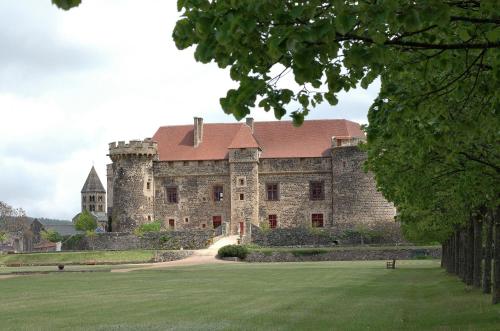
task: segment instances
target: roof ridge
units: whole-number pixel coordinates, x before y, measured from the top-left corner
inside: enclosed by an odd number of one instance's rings
[[[311,122],[315,122],[338,121],[343,121],[352,123],[360,125],[359,124],[359,123],[346,119],[308,119],[304,121],[304,123]],[[211,123],[203,123],[204,126],[211,125],[247,125],[243,122],[217,122],[213,123],[209,122]],[[270,120],[268,121],[254,121],[254,125],[256,123],[293,123],[293,121],[291,120]],[[193,127],[193,124],[175,124],[173,125],[163,125],[158,128],[180,127]]]

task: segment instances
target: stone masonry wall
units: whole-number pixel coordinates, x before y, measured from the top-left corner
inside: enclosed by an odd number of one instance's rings
[[[333,223],[337,228],[347,229],[362,226],[370,227],[374,224],[387,223],[394,223],[395,209],[393,205],[385,200],[381,193],[377,191],[375,181],[371,173],[365,173],[363,169],[363,164],[366,159],[366,153],[355,146],[332,148],[332,169],[333,179],[332,186],[333,200],[332,198]]]
[[[175,250],[183,248],[188,250],[201,249],[208,247],[213,237],[213,230],[209,229],[200,229],[196,230],[169,231],[157,233],[147,233],[141,237],[129,233],[117,232],[99,233],[92,239],[84,238],[78,247],[72,249],[90,250],[88,249],[101,250],[123,250],[146,249],[156,249]]]
[[[259,168],[259,224],[267,224],[269,215],[277,215],[277,228],[288,227],[311,227],[311,214],[316,213],[322,213],[324,218],[324,227],[332,227],[332,185],[331,158],[300,158],[278,159],[264,159],[260,161]],[[316,201],[310,199],[310,181],[318,181],[324,183],[324,199]],[[279,201],[269,201],[267,198],[266,183],[278,183]]]
[[[217,161],[178,161],[172,162],[162,161],[154,162],[155,184],[155,206],[154,215],[155,219],[163,221],[167,228],[169,219],[175,219],[175,229],[186,229],[203,228],[203,224],[207,228],[213,228],[213,216],[220,216],[223,223],[230,220],[230,189],[229,166],[227,159]],[[177,187],[178,197],[178,203],[168,203],[165,189],[170,186]],[[215,201],[213,192],[216,185],[221,185],[223,189],[223,201]]]
[[[368,260],[390,260],[394,259],[399,260],[426,258],[441,259],[441,247],[429,248],[407,248],[403,247],[393,249],[379,249],[375,248],[371,249],[335,249],[329,252],[313,254],[294,254],[290,252],[274,252],[267,254],[260,252],[250,252],[244,260],[248,262],[293,262],[316,261],[345,261]],[[396,261],[396,269],[398,264]]]
[[[132,232],[138,225],[153,220],[153,182],[152,161],[149,157],[134,156],[132,157],[124,157],[113,163],[113,206],[112,227],[113,231],[128,232]],[[148,180],[150,183],[149,190],[147,187]]]
[[[264,230],[256,226],[252,226],[251,239],[250,241],[254,244],[266,247],[293,246],[333,246],[338,244],[343,245],[376,244],[406,244],[407,242],[402,236],[400,229],[399,224],[393,222],[389,223],[371,224],[371,227],[362,231],[357,231],[353,229],[344,229],[335,227],[327,228],[296,227],[269,229]]]
[[[231,190],[231,219],[230,230],[232,234],[238,234],[240,229],[240,223],[243,224],[243,232],[242,235],[248,232],[247,226],[244,225],[248,222],[254,224],[258,224],[259,196],[258,190],[259,186],[258,160],[258,150],[255,148],[247,148],[243,149],[231,149],[229,155],[230,170]]]

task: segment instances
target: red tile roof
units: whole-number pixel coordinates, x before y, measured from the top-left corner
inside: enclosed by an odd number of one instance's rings
[[[227,148],[229,149],[242,148],[258,148],[260,147],[252,133],[251,129],[249,126],[245,125],[241,125],[240,128],[234,137],[234,138],[231,143]]]
[[[357,123],[346,120],[306,120],[301,127],[294,127],[291,121],[254,122],[254,132],[252,136],[250,128],[246,124],[240,123],[214,124],[204,124],[202,141],[198,147],[194,147],[193,125],[171,126],[160,127],[152,138],[158,143],[159,159],[163,161],[196,160],[215,160],[228,159],[228,148],[241,148],[260,147],[262,151],[261,158],[272,158],[315,157],[328,156],[331,145],[331,136],[342,137],[365,137]]]

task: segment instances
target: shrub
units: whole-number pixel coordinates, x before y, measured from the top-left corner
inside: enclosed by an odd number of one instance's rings
[[[56,231],[52,229],[48,229],[50,230],[46,230],[42,231],[41,235],[44,240],[55,243],[60,242],[63,240],[63,237]]]
[[[75,229],[79,231],[94,231],[97,227],[97,222],[95,218],[89,211],[85,210],[78,216],[78,217],[75,223]]]
[[[137,236],[141,236],[145,234],[145,233],[160,232],[162,223],[160,220],[156,220],[152,222],[139,225],[134,231],[134,232]]]
[[[248,248],[244,246],[238,245],[228,245],[219,249],[218,254],[221,257],[236,257],[242,259],[243,259],[247,256],[248,252]]]
[[[77,250],[81,249],[81,243],[84,238],[84,234],[76,234],[68,237],[64,237],[67,238],[63,241],[62,248],[64,250]]]

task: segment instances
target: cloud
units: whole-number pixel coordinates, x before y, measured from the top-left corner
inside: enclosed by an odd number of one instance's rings
[[[147,2],[131,0],[85,0],[82,5],[68,12],[59,10],[47,0],[24,0],[20,1],[0,1],[0,135],[0,200],[24,208],[33,216],[71,219],[80,209],[80,190],[93,163],[104,185],[105,181],[108,143],[112,141],[151,137],[159,126],[192,123],[194,116],[203,116],[206,122],[233,122],[234,118],[223,113],[218,100],[237,84],[230,79],[228,71],[219,69],[215,63],[203,64],[195,62],[192,49],[178,51],[170,37],[178,15],[175,1],[151,0]],[[341,95],[339,105],[333,108],[324,103],[312,111],[309,118],[349,118],[365,124],[367,109],[378,92],[376,84],[367,90],[358,89]],[[254,108],[250,115],[257,120],[274,120],[273,113]]]

